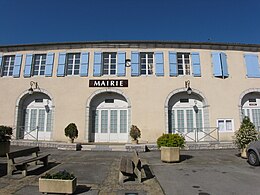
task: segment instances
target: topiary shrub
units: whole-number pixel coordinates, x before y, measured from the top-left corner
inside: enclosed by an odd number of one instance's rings
[[[11,138],[12,133],[13,135],[13,131],[12,127],[6,126],[1,125],[0,128],[0,142],[6,142],[10,140]]]
[[[250,142],[258,140],[257,139],[257,137],[258,133],[255,128],[255,125],[250,121],[249,117],[245,116],[238,131],[235,132],[235,143],[239,149],[241,149],[246,148],[246,147]]]
[[[64,170],[62,171],[57,172],[53,174],[51,174],[47,173],[43,176],[40,178],[49,179],[54,179],[69,180],[73,180],[75,177],[73,174],[68,172],[69,171]]]
[[[78,137],[78,130],[76,125],[74,124],[76,123],[70,123],[65,129],[65,136],[70,138],[73,143],[74,139]]]
[[[158,138],[157,141],[157,145],[159,148],[163,146],[164,147],[182,147],[180,148],[184,147],[185,142],[185,138],[182,135],[178,134],[164,134]]]
[[[141,132],[139,128],[137,126],[133,125],[132,124],[130,131],[130,135],[133,140],[136,140],[141,137]]]

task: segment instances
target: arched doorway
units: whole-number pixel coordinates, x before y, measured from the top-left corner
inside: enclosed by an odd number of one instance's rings
[[[166,101],[167,117],[167,127],[168,133],[182,133],[185,137],[186,141],[203,141],[206,134],[209,129],[208,106],[205,99],[200,93],[196,93],[194,89],[191,95],[187,94],[186,89],[178,89],[171,93],[168,97]]]
[[[250,118],[251,122],[253,122],[257,130],[260,131],[260,90],[257,90],[253,89],[255,90],[250,90],[243,94],[242,98],[240,100],[241,109],[241,113],[242,117],[247,116]]]
[[[127,99],[122,95],[116,92],[105,91],[107,92],[101,92],[92,97],[89,106],[89,141],[94,142],[128,142],[129,116],[129,104]]]
[[[53,116],[53,103],[51,98],[47,94],[37,91],[30,95],[27,93],[25,94],[19,99],[17,119],[17,130],[16,134],[18,139],[39,140],[51,140],[52,136]]]

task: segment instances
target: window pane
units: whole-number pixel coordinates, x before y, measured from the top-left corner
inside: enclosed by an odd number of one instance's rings
[[[117,133],[117,110],[111,110],[110,113],[110,133]]]
[[[177,117],[178,131],[180,132],[184,132],[184,111],[182,110],[177,110]]]
[[[232,131],[233,130],[232,127],[232,121],[230,120],[226,120],[226,131]]]
[[[52,110],[49,110],[48,114],[47,112],[47,119],[46,130],[47,132],[51,132],[52,130]]]
[[[219,131],[225,131],[224,120],[218,120],[218,125]]]
[[[120,133],[127,133],[127,110],[120,110]]]
[[[187,124],[187,132],[193,132],[193,110],[186,110]]]
[[[98,129],[99,115],[99,111],[97,110],[93,110],[92,113],[92,133],[98,133]]]
[[[44,131],[45,125],[45,110],[44,109],[40,109],[39,112],[38,119],[38,123],[39,131]]]
[[[108,131],[108,110],[101,110],[101,133],[107,133]]]

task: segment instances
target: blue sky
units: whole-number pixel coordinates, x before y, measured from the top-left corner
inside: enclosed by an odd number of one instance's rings
[[[181,41],[204,42],[218,42],[247,43],[260,44],[260,0],[165,0],[0,0],[0,16],[1,20],[0,33],[0,45],[31,43],[62,42],[87,41],[114,40],[164,40]]]

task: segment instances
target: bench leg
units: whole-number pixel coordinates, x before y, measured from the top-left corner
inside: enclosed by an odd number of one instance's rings
[[[124,181],[125,176],[123,174],[120,170],[119,173],[119,182],[121,185]]]
[[[27,175],[27,164],[25,164],[23,168],[25,170],[22,171],[22,175],[25,176]]]
[[[12,175],[13,171],[13,170],[12,166],[8,164],[7,167],[7,173],[8,175]]]

